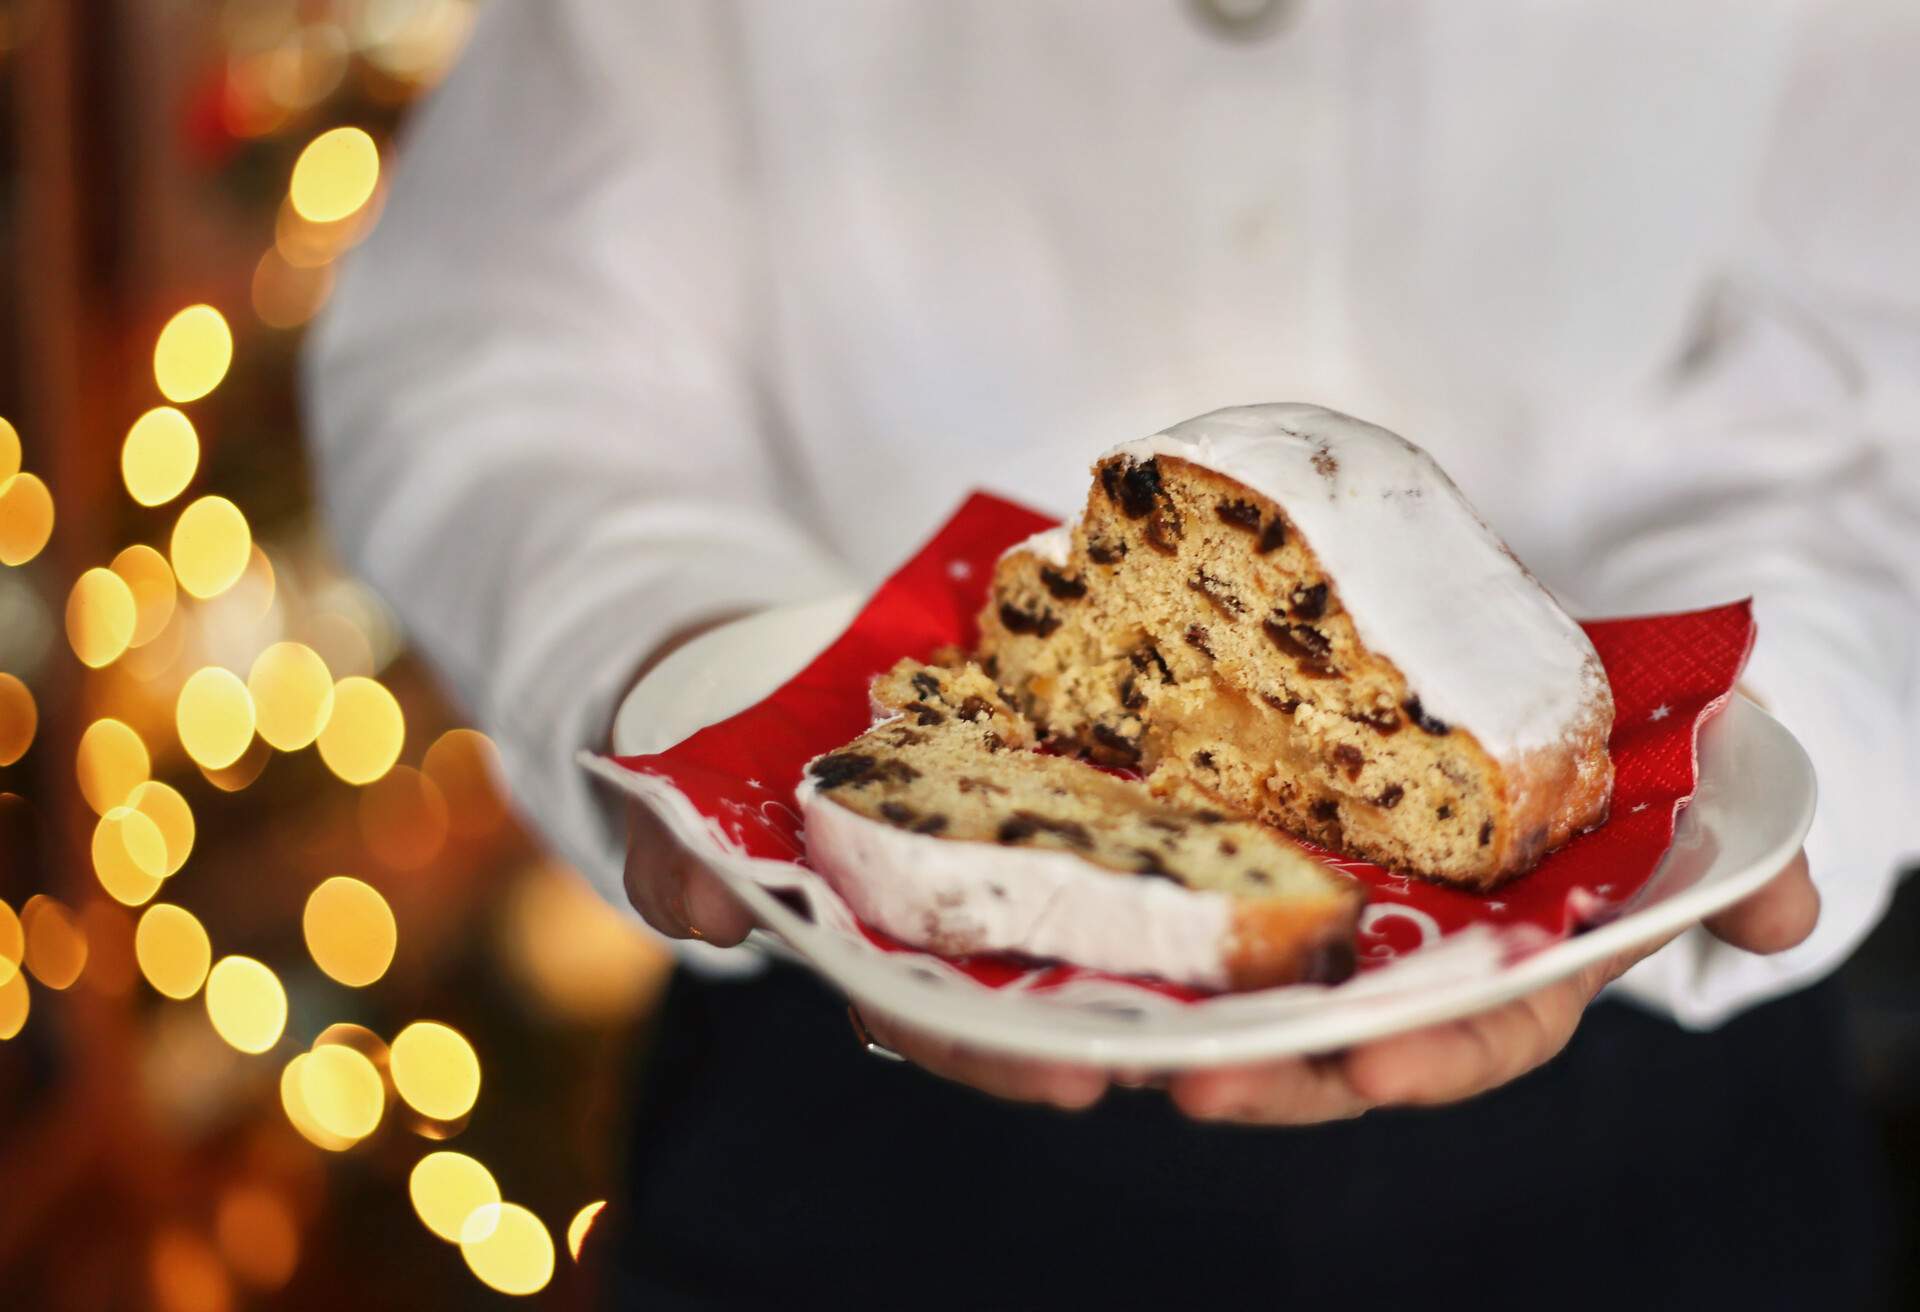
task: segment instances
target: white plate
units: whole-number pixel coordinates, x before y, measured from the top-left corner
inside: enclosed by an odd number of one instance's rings
[[[935,957],[878,950],[856,930],[846,906],[822,879],[797,865],[745,856],[665,780],[628,772],[609,761],[583,757],[586,766],[649,804],[681,840],[703,856],[771,933],[864,1007],[983,1049],[1087,1063],[1166,1070],[1221,1065],[1327,1050],[1492,1008],[1623,950],[1685,929],[1761,887],[1799,847],[1812,820],[1816,785],[1809,760],[1791,734],[1756,705],[1738,696],[1701,730],[1699,789],[1680,819],[1673,847],[1640,892],[1614,920],[1512,962],[1489,930],[1464,930],[1339,986],[1298,986],[1182,1003],[1122,982],[1084,979],[1047,991],[985,987]],[[631,692],[616,716],[613,742],[621,755],[655,753],[765,697],[828,645],[857,613],[861,599],[845,597],[762,613],[712,631],[675,652]],[[810,921],[768,892],[797,889],[813,909]]]

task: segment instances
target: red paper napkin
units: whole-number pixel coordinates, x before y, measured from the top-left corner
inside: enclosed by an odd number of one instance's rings
[[[1617,714],[1610,747],[1617,773],[1608,823],[1555,851],[1531,873],[1486,896],[1395,875],[1378,865],[1318,853],[1369,886],[1360,939],[1360,969],[1372,969],[1423,944],[1476,923],[1502,928],[1517,954],[1568,937],[1630,900],[1645,883],[1672,841],[1677,815],[1695,790],[1697,728],[1728,699],[1755,639],[1749,601],[1689,613],[1583,622],[1610,678]],[[1000,498],[976,492],[918,553],[880,587],[847,630],[805,669],[768,698],[658,754],[614,758],[626,768],[669,780],[752,857],[804,862],[793,797],[805,763],[870,726],[869,680],[904,656],[924,658],[950,643],[971,648],[994,564],[1003,550],[1054,521]],[[995,986],[1035,970],[1031,962],[981,956],[963,963],[973,977]],[[1055,965],[1042,983],[1056,983],[1086,972]],[[1157,990],[1185,997],[1186,990],[1151,984]]]

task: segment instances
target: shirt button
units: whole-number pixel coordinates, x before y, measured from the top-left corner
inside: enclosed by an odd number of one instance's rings
[[[1254,42],[1275,34],[1295,16],[1301,6],[1301,0],[1185,0],[1184,7],[1211,33],[1224,39],[1241,42]]]

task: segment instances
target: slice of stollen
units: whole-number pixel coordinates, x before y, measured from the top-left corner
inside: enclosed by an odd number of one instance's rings
[[[842,748],[811,761],[800,789],[809,861],[868,923],[905,942],[941,953],[1010,952],[1215,989],[1248,989],[1301,981],[1334,982],[1351,974],[1362,888],[1265,825],[1157,800],[1143,785],[1069,758],[1036,751],[1034,729],[976,665],[946,670],[905,661],[873,685],[875,705],[890,716]]]
[[[1485,889],[1533,868],[1544,855],[1607,817],[1613,774],[1607,746],[1614,711],[1606,677],[1588,638],[1492,533],[1429,454],[1384,429],[1315,406],[1280,404],[1220,410],[1101,456],[1081,519],[1016,547],[1000,561],[981,623],[982,663],[1055,746],[1142,771],[1156,795],[1258,817],[1338,851],[1447,882]]]

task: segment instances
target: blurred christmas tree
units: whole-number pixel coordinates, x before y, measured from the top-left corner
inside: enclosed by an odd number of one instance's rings
[[[569,1255],[606,1190],[634,1026],[665,977],[663,953],[531,844],[496,791],[492,745],[439,697],[377,597],[336,568],[315,518],[299,437],[294,365],[302,326],[324,307],[337,262],[378,222],[392,135],[406,108],[447,72],[475,18],[471,0],[243,0],[158,6],[136,0],[0,0],[0,243],[8,255],[0,349],[0,1125],[0,1302],[25,1308],[470,1307],[496,1290],[581,1300]]]

